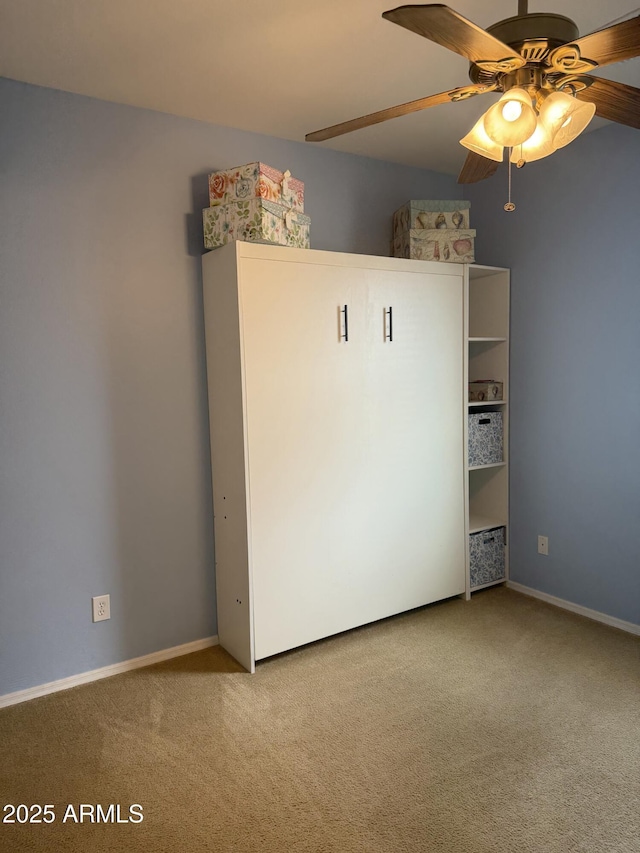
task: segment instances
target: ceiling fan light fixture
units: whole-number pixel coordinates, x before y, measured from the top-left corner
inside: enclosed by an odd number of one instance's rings
[[[484,116],[481,116],[469,133],[464,138],[460,140],[460,144],[472,151],[482,156],[497,162],[502,162],[503,158],[503,146],[495,142],[488,136],[484,126]]]
[[[526,163],[541,159],[552,154],[555,150],[553,142],[553,136],[543,122],[538,121],[536,128],[531,136],[521,144],[512,148],[510,156],[510,161],[516,164],[522,160]]]
[[[635,12],[581,38],[575,21],[554,13],[529,13],[526,0],[518,0],[518,14],[497,23],[484,30],[444,4],[404,5],[384,12],[382,18],[460,55],[470,62],[469,75],[472,84],[416,99],[333,125],[306,135],[306,141],[319,142],[443,104],[456,103],[477,95],[499,92],[501,96],[459,142],[469,150],[458,179],[460,183],[473,183],[494,174],[508,147],[508,160],[522,165],[528,160],[540,159],[567,145],[583,132],[596,112],[600,117],[629,127],[640,128],[640,89],[591,74],[594,69],[640,57],[640,16]],[[514,209],[509,199],[508,209]]]
[[[530,95],[523,88],[514,87],[502,95],[498,102],[493,105],[485,114],[483,118],[485,131],[494,142],[502,146],[511,147],[521,144],[531,136],[536,127],[536,114],[533,108]]]
[[[539,122],[544,122],[549,128],[553,127],[553,146],[555,150],[567,145],[578,137],[586,128],[594,116],[596,108],[594,103],[579,101],[574,97],[560,91],[556,91],[547,97],[541,106]]]

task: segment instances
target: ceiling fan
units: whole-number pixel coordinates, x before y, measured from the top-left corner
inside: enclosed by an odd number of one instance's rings
[[[640,15],[582,37],[575,23],[567,17],[550,13],[528,13],[528,0],[518,0],[518,15],[498,22],[484,30],[443,4],[407,5],[384,12],[382,17],[457,53],[470,60],[470,85],[429,96],[337,124],[306,135],[306,141],[322,141],[394,118],[444,103],[459,101],[490,92],[503,93],[499,101],[490,108],[460,142],[470,151],[458,178],[458,183],[474,183],[495,173],[506,146],[510,161],[519,165],[546,156],[575,139],[594,115],[640,129],[640,89],[591,75],[596,68],[640,56]]]

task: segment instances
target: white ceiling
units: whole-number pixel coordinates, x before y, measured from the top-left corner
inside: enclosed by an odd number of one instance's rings
[[[308,132],[413,99],[468,84],[468,63],[462,57],[381,18],[382,12],[401,3],[386,0],[113,0],[0,0],[0,74],[9,78],[302,142]],[[489,95],[454,104],[447,104],[371,127],[321,144],[336,149],[455,174],[464,160],[465,150],[457,143],[495,96]],[[529,12],[550,11],[573,18],[584,35],[634,11],[633,0],[554,0],[530,0]],[[454,0],[449,5],[482,28],[517,13],[517,0]],[[603,68],[602,76],[640,87],[640,58]]]

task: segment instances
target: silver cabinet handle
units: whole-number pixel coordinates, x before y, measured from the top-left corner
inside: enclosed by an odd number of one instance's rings
[[[393,311],[392,307],[388,307],[390,308],[384,310],[385,322],[385,332],[384,337],[385,341],[393,342]]]
[[[343,308],[339,310],[343,317],[342,332],[340,336],[341,340],[348,342],[349,338],[348,333],[348,305],[345,304]]]

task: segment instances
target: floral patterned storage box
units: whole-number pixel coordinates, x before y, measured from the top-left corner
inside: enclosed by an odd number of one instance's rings
[[[485,465],[503,462],[503,417],[502,412],[484,412],[468,414],[468,463],[469,467]]]
[[[261,243],[270,243],[301,248],[309,248],[310,217],[304,214],[298,213],[283,205],[260,198],[252,198],[248,200],[203,209],[204,242],[207,249],[212,249],[233,241],[238,240]]]
[[[505,578],[505,527],[500,527],[469,535],[470,579],[470,589]]]
[[[468,229],[463,231],[446,229],[411,229],[394,238],[392,246],[392,256],[404,258],[455,263],[472,263],[474,259],[474,245],[476,230]]]
[[[443,200],[411,200],[393,214],[393,235],[395,239],[404,233],[413,229],[437,230],[444,229],[459,231],[469,229],[470,225],[469,216],[470,202],[462,200],[453,201]]]
[[[210,206],[214,207],[251,198],[261,198],[284,205],[300,213],[304,212],[304,182],[292,177],[289,171],[283,172],[260,162],[256,162],[215,173],[209,175],[209,194]]]

